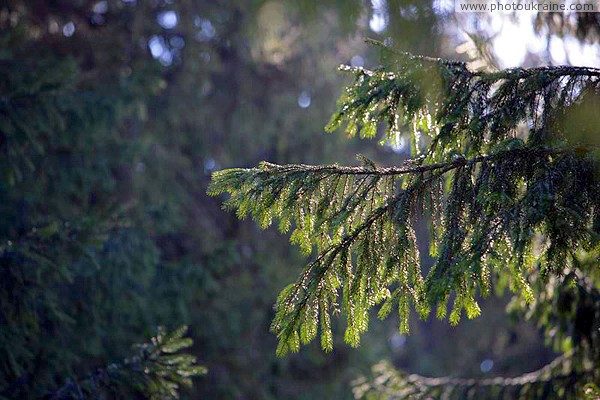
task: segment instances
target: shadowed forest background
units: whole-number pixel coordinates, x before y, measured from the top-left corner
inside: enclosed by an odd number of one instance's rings
[[[184,399],[279,399],[352,398],[350,383],[384,358],[403,370],[428,376],[485,377],[518,375],[540,368],[555,357],[541,328],[505,313],[509,295],[488,298],[482,302],[482,316],[453,327],[444,321],[414,319],[410,336],[397,334],[397,320],[374,321],[358,349],[343,344],[343,321],[333,320],[337,326],[334,351],[326,354],[314,343],[283,359],[275,357],[276,337],[268,332],[277,293],[297,276],[306,259],[275,229],[260,231],[256,225],[221,210],[221,200],[205,195],[211,172],[224,168],[254,166],[264,159],[274,163],[355,164],[356,154],[361,153],[383,165],[395,165],[411,156],[405,137],[385,147],[323,130],[348,79],[336,70],[340,64],[374,67],[380,63],[378,50],[366,44],[364,38],[376,38],[393,47],[411,53],[469,61],[474,66],[503,67],[579,63],[598,66],[599,13],[567,18],[552,14],[534,15],[526,21],[509,14],[493,21],[484,15],[454,15],[452,2],[404,0],[199,1],[190,0],[4,1],[0,7],[0,382],[0,398],[32,398],[56,391],[69,380],[128,357],[132,344],[146,341],[160,324],[171,330],[185,324],[194,343],[190,351],[209,372],[181,393]],[[499,22],[529,27],[531,46],[511,49],[510,37],[494,40],[502,27]],[[417,236],[424,247],[428,238],[424,222]]]

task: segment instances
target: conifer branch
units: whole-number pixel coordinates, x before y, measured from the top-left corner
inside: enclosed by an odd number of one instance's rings
[[[179,351],[192,346],[192,341],[183,337],[187,330],[187,326],[182,326],[167,335],[164,328],[159,328],[158,333],[149,343],[135,346],[138,351],[136,355],[125,360],[121,363],[114,363],[105,368],[101,368],[79,379],[71,380],[54,392],[44,397],[53,400],[62,400],[79,399],[88,396],[95,398],[100,398],[109,393],[129,394],[143,395],[150,399],[178,399],[180,387],[191,387],[191,378],[206,374],[206,368],[196,365],[196,357]]]
[[[369,378],[362,377],[353,382],[353,391],[356,398],[396,400],[445,396],[445,398],[461,398],[468,395],[474,398],[507,398],[534,399],[545,398],[561,389],[565,390],[564,396],[575,396],[582,391],[585,383],[593,381],[594,373],[593,368],[588,367],[578,371],[573,371],[570,366],[572,361],[568,355],[562,355],[540,369],[515,377],[475,378],[465,378],[443,377],[435,378],[427,377],[416,374],[405,374],[397,370],[390,364],[386,362],[379,363],[372,367],[373,376]],[[571,385],[567,389],[564,385]]]
[[[556,154],[557,155],[576,151],[581,154],[589,153],[593,149],[584,147],[575,149],[561,148],[542,148],[522,149],[522,148],[511,150],[503,151],[493,154],[475,157],[467,159],[458,155],[451,161],[414,166],[422,161],[420,160],[406,160],[403,167],[376,167],[375,165],[366,167],[362,166],[318,165],[296,164],[289,164],[281,165],[263,161],[261,171],[266,175],[285,174],[306,173],[322,174],[326,177],[338,175],[364,175],[391,176],[422,173],[440,169],[447,171],[465,166],[492,161],[503,157],[518,156],[527,156],[536,157]]]
[[[224,207],[236,209],[239,217],[250,215],[265,229],[277,218],[282,233],[294,227],[290,240],[308,254],[316,251],[316,258],[304,270],[297,282],[284,290],[277,301],[277,312],[271,328],[279,337],[278,355],[295,350],[315,337],[320,324],[322,348],[332,350],[330,314],[342,310],[348,318],[345,342],[358,346],[360,334],[368,328],[368,310],[381,302],[379,317],[386,317],[395,305],[400,315],[400,332],[407,333],[411,302],[423,318],[436,305],[438,318],[447,317],[446,302],[454,297],[449,322],[457,324],[464,310],[470,319],[481,313],[475,295],[489,293],[493,276],[501,277],[513,291],[530,303],[535,298],[528,279],[530,270],[539,264],[544,276],[558,275],[573,265],[572,248],[594,248],[600,236],[600,185],[596,176],[599,167],[596,147],[573,139],[568,127],[558,120],[580,105],[590,93],[594,96],[600,93],[600,70],[580,67],[549,67],[530,69],[514,69],[491,73],[469,71],[464,64],[397,53],[393,68],[370,71],[360,68],[346,68],[356,75],[356,81],[343,93],[327,129],[334,130],[346,123],[346,133],[367,138],[376,137],[378,124],[387,123],[387,138],[408,133],[414,158],[397,167],[379,167],[362,156],[363,166],[350,167],[335,165],[280,165],[264,162],[258,168],[225,170],[214,173],[208,192],[212,195],[231,194]],[[425,278],[421,273],[413,223],[422,215],[431,221],[430,253],[437,261]],[[534,240],[539,234],[543,239],[541,249],[534,250]]]

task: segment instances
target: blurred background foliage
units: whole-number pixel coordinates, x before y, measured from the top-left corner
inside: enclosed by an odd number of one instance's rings
[[[503,313],[509,297],[485,299],[481,317],[453,328],[438,320],[414,321],[410,338],[397,334],[394,320],[375,323],[359,349],[351,350],[339,342],[329,355],[310,345],[299,354],[280,359],[275,358],[276,338],[268,333],[276,294],[296,276],[304,260],[276,231],[257,232],[257,227],[220,211],[220,201],[204,195],[211,171],[227,167],[252,166],[263,160],[279,163],[353,163],[358,152],[387,166],[410,156],[401,137],[396,145],[379,147],[340,135],[322,133],[345,79],[335,71],[340,63],[375,67],[379,54],[363,42],[366,37],[378,38],[399,49],[427,55],[466,59],[489,69],[498,61],[484,16],[458,22],[444,1],[391,0],[211,1],[187,0],[5,0],[0,8],[0,288],[0,397],[28,398],[55,391],[69,379],[126,357],[132,343],[144,341],[160,323],[171,329],[186,323],[194,343],[192,352],[210,372],[182,395],[187,398],[259,399],[352,398],[350,382],[384,357],[405,370],[427,375],[481,376],[514,375],[541,367],[553,357],[537,327]],[[536,18],[538,33],[549,41],[566,36],[598,45],[598,19],[559,19]],[[528,53],[522,64],[552,62],[552,52]],[[427,237],[422,223],[421,242]]]

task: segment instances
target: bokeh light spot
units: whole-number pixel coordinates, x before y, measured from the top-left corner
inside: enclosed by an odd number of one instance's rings
[[[494,363],[493,360],[489,359],[485,359],[481,362],[480,366],[480,370],[484,373],[487,373],[491,371],[493,367]]]
[[[369,21],[369,25],[370,29],[376,33],[382,33],[387,27],[389,22],[389,18],[387,8],[387,4],[385,0],[371,0],[373,12],[371,19]]]
[[[298,97],[298,100],[297,100],[299,107],[304,108],[308,108],[311,104],[311,98],[310,94],[306,91],[302,91]]]
[[[363,57],[359,55],[356,55],[352,57],[350,61],[350,65],[354,67],[363,67],[365,62],[364,58]]]
[[[175,11],[165,11],[160,13],[159,13],[157,17],[157,21],[162,28],[167,29],[172,29],[176,27],[178,22],[178,17]]]
[[[76,28],[74,23],[70,21],[71,22],[69,22],[63,26],[63,35],[67,37],[72,37],[75,32]]]

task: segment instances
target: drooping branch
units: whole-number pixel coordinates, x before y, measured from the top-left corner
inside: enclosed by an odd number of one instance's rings
[[[410,139],[413,155],[427,155],[426,163],[442,161],[449,151],[457,152],[468,158],[490,153],[500,141],[523,136],[522,129],[529,130],[529,140],[537,145],[555,145],[572,138],[564,128],[556,124],[557,119],[563,118],[566,110],[591,92],[597,95],[600,89],[600,70],[596,68],[563,66],[558,67],[516,68],[493,73],[469,71],[464,63],[447,61],[395,52],[383,46],[384,53],[392,52],[394,62],[381,69],[371,70],[344,66],[340,68],[355,75],[355,82],[347,88],[340,98],[337,110],[326,129],[333,131],[346,124],[345,131],[351,136],[359,133],[362,138],[374,138],[377,134],[377,123],[387,122],[386,140],[395,141],[401,134]]]
[[[231,194],[224,206],[236,210],[240,218],[250,215],[265,229],[277,218],[281,232],[293,229],[290,239],[307,255],[315,252],[315,259],[306,267],[296,283],[289,286],[280,295],[272,328],[279,338],[278,355],[295,350],[315,337],[320,324],[322,348],[332,350],[330,314],[341,310],[348,319],[345,341],[358,346],[360,334],[368,328],[369,309],[381,303],[379,317],[386,317],[395,305],[400,315],[400,332],[408,332],[409,303],[424,317],[437,305],[437,317],[445,317],[447,299],[454,298],[449,322],[458,323],[464,310],[470,319],[481,313],[475,296],[489,293],[493,278],[498,277],[526,301],[533,301],[528,272],[539,264],[545,275],[558,274],[571,267],[573,248],[596,246],[600,216],[600,186],[596,175],[599,168],[596,149],[571,137],[557,118],[568,114],[585,93],[600,91],[600,71],[587,68],[554,67],[510,70],[495,73],[471,72],[461,63],[404,55],[399,55],[393,71],[351,69],[357,80],[342,95],[328,129],[332,130],[347,122],[346,132],[368,138],[376,136],[379,123],[388,122],[387,138],[409,133],[414,158],[400,166],[380,167],[363,157],[363,166],[350,167],[335,165],[280,165],[264,162],[257,168],[216,171],[209,189],[209,195]],[[421,273],[414,223],[423,216],[430,221],[430,253],[437,261],[425,278]]]

